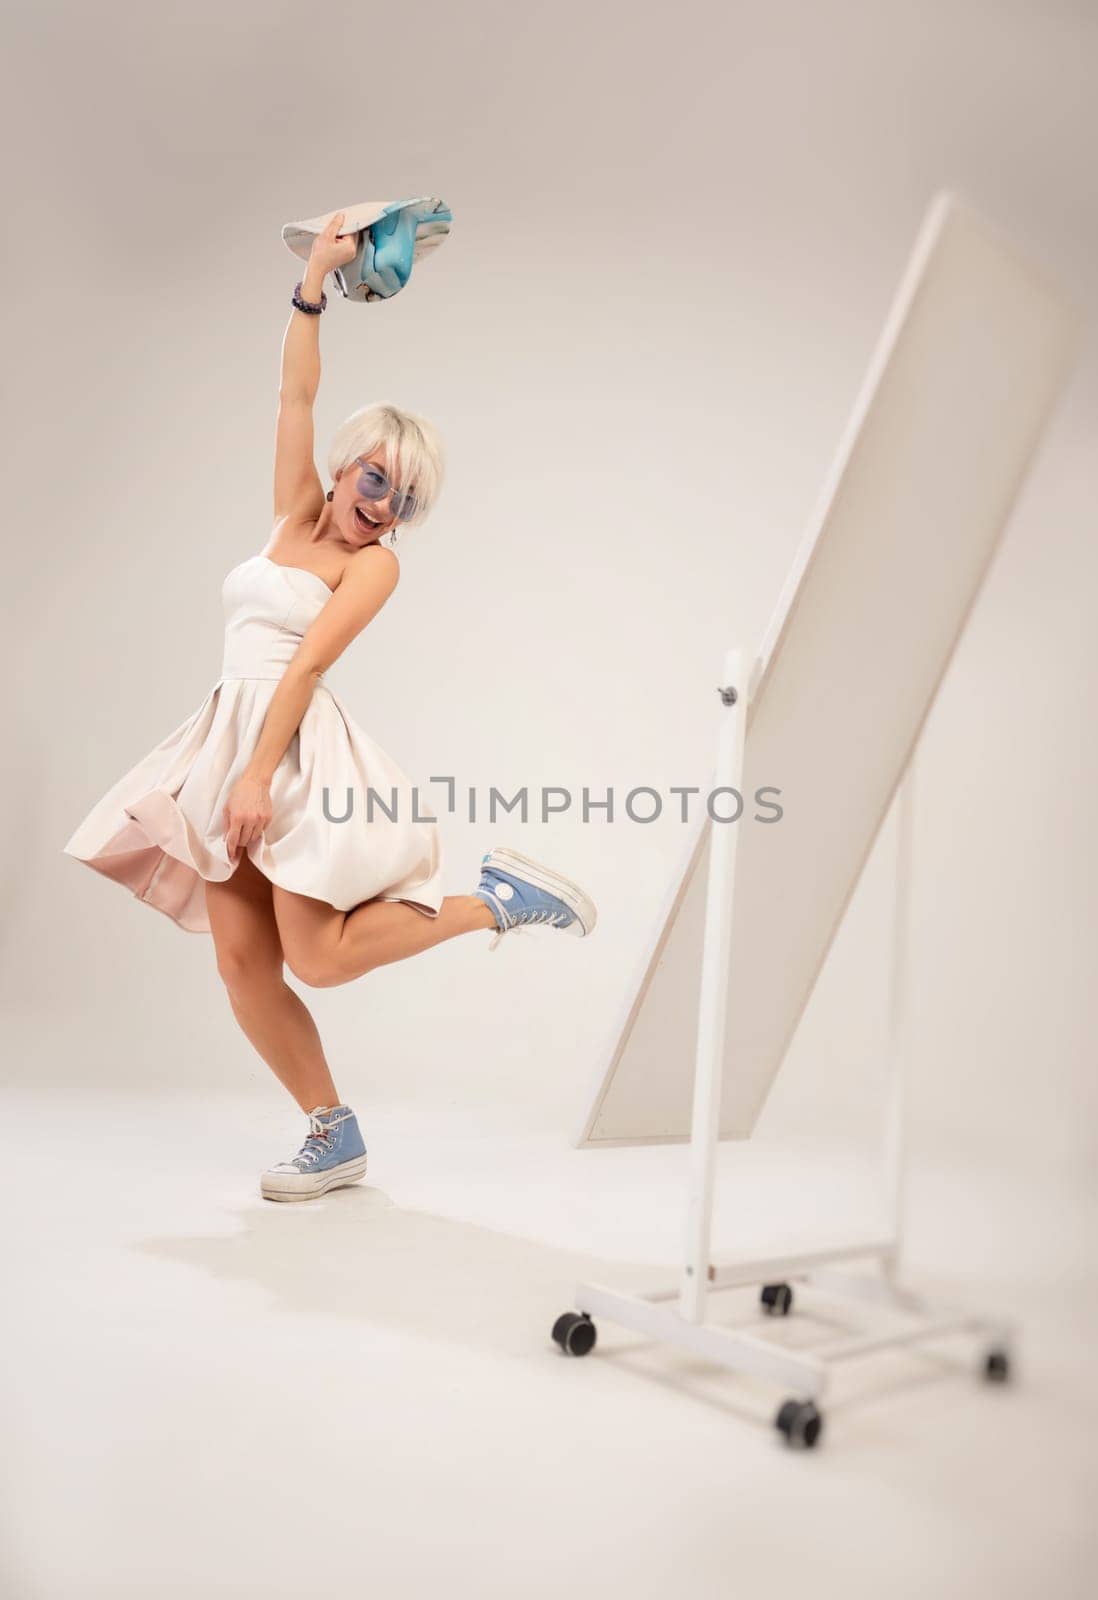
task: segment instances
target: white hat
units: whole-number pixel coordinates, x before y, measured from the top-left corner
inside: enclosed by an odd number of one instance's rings
[[[436,197],[421,197],[409,200],[360,203],[308,219],[283,225],[281,235],[289,250],[307,261],[315,238],[341,209],[345,215],[337,236],[359,235],[358,249],[353,259],[331,272],[338,291],[351,300],[366,301],[389,298],[403,288],[410,275],[414,262],[438,247],[450,231],[452,216],[449,208]]]

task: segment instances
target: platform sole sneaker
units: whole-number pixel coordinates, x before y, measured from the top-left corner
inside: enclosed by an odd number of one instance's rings
[[[576,919],[561,931],[581,937],[591,933],[597,921],[597,909],[590,897],[576,884],[554,870],[516,851],[503,847],[490,850],[483,858],[482,866],[505,873],[509,873],[558,898],[572,911]]]
[[[299,1201],[315,1198],[334,1188],[356,1182],[366,1173],[367,1157],[363,1154],[339,1165],[313,1173],[270,1170],[262,1174],[260,1182],[261,1193],[264,1198],[276,1201]]]

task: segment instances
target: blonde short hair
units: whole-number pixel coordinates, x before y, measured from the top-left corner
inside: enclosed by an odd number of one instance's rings
[[[357,457],[366,455],[383,446],[387,473],[396,488],[403,492],[415,492],[416,512],[405,522],[419,524],[425,520],[437,502],[444,474],[444,456],[440,438],[434,426],[423,416],[386,403],[374,403],[362,407],[344,420],[335,431],[328,453],[328,471],[332,480]]]

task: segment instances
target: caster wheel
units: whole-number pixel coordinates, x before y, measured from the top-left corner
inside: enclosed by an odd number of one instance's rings
[[[552,1337],[565,1353],[577,1357],[587,1355],[595,1346],[597,1334],[595,1326],[587,1313],[575,1313],[569,1312],[561,1315],[554,1324],[552,1331]]]
[[[783,1435],[787,1444],[792,1447],[807,1449],[815,1447],[823,1431],[823,1417],[811,1401],[787,1400],[780,1408],[775,1419],[775,1425]]]
[[[760,1302],[762,1307],[768,1314],[778,1316],[788,1315],[793,1305],[793,1291],[790,1285],[785,1283],[777,1283],[764,1286],[760,1293]]]
[[[1008,1381],[1010,1376],[1010,1362],[1008,1352],[1000,1346],[989,1350],[986,1354],[984,1362],[983,1373],[986,1381],[994,1383],[1004,1383]]]

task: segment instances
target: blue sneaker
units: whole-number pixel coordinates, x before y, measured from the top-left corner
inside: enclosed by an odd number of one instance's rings
[[[261,1176],[260,1189],[264,1198],[279,1201],[294,1201],[315,1198],[333,1188],[357,1181],[365,1173],[367,1162],[366,1149],[354,1112],[345,1106],[315,1108],[309,1115],[310,1131],[300,1151],[292,1159],[269,1168]]]
[[[506,932],[534,925],[552,926],[579,937],[589,934],[595,926],[597,913],[594,903],[577,885],[554,871],[512,850],[497,847],[483,856],[480,882],[475,894],[489,906],[496,920],[497,931],[488,948],[493,951]]]

